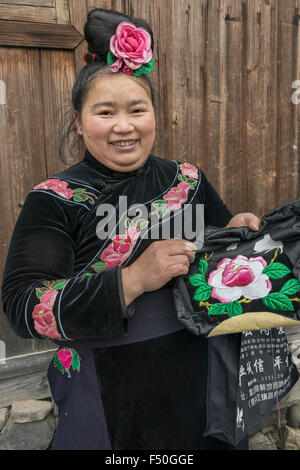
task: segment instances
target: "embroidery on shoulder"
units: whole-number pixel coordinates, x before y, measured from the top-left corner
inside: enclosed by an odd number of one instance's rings
[[[71,378],[70,369],[74,371],[80,372],[81,363],[81,359],[75,349],[69,348],[61,348],[56,352],[54,359],[54,366],[58,368],[58,369],[63,375],[66,374],[68,378]]]
[[[156,200],[152,204],[155,210],[151,213],[156,215],[160,219],[166,216],[170,211],[174,211],[180,209],[184,203],[188,200],[190,190],[194,190],[197,184],[199,177],[198,170],[195,166],[188,163],[183,163],[179,165],[181,171],[178,176],[178,185],[173,187],[164,195],[162,199]]]
[[[57,194],[61,197],[68,200],[72,200],[78,202],[87,202],[92,205],[93,205],[98,198],[94,193],[88,192],[86,188],[77,188],[71,189],[68,182],[57,179],[47,179],[33,188],[33,190],[50,190]]]
[[[56,320],[53,311],[54,304],[59,290],[63,288],[68,280],[62,279],[63,280],[52,281],[48,281],[44,283],[43,287],[36,288],[36,295],[41,302],[35,306],[32,315],[34,322],[34,327],[37,332],[45,339],[62,339],[61,335],[58,331]]]

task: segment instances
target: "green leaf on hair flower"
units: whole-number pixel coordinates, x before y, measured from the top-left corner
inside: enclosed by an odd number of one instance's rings
[[[290,280],[286,282],[282,288],[281,287],[280,293],[288,295],[293,295],[297,293],[300,289],[300,283],[295,279],[290,279]]]
[[[111,52],[110,50],[107,56],[107,65],[109,66],[113,65],[116,61],[117,59]]]
[[[288,274],[291,273],[290,269],[283,264],[281,263],[272,263],[267,266],[262,272],[263,274],[267,274],[270,279],[280,279],[284,277]]]
[[[195,298],[193,299],[200,302],[204,302],[206,301],[210,298],[213,287],[208,285],[204,280],[196,291],[193,298]]]
[[[154,62],[152,58],[151,61],[148,63],[144,64],[138,69],[133,72],[132,75],[136,76],[140,76],[140,75],[149,73],[153,70],[154,64]]]
[[[226,311],[227,305],[222,303],[218,303],[211,305],[210,309],[209,307],[208,315],[221,315],[226,313]]]
[[[227,304],[226,309],[228,316],[231,317],[237,316],[242,314],[243,312],[242,306],[241,306],[239,302],[235,301],[234,302]]]
[[[262,299],[263,303],[270,309],[272,310],[283,311],[294,311],[294,308],[292,303],[289,298],[285,295],[281,293],[275,292],[276,293],[271,293]]]

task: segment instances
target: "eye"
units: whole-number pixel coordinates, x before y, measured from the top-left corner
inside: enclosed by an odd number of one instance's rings
[[[133,113],[137,113],[135,114],[141,113],[145,111],[143,108],[137,108],[133,110]]]
[[[108,116],[112,114],[112,112],[107,110],[102,110],[104,111],[100,111],[98,114],[98,115],[103,116]]]

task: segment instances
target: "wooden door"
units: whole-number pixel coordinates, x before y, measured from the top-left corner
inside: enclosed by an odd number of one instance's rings
[[[74,163],[78,160],[78,156],[63,152],[63,159],[59,159],[59,144],[62,131],[61,127],[70,105],[69,101],[76,68],[83,65],[82,59],[84,44],[82,33],[76,28],[76,21],[83,25],[82,13],[86,17],[85,2],[77,0],[69,4],[63,0],[0,0],[0,141],[1,183],[0,187],[1,203],[0,207],[1,215],[0,235],[1,243],[1,274],[2,272],[12,231],[28,191],[38,182]],[[0,356],[15,357],[55,348],[52,342],[25,340],[17,337],[8,324],[5,316],[0,314]],[[77,9],[77,16],[73,13]]]

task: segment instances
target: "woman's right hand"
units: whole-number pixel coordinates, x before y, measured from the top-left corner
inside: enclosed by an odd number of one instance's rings
[[[188,273],[190,263],[194,258],[197,247],[192,243],[186,240],[180,239],[171,239],[153,242],[133,264],[126,268],[122,269],[122,277],[123,289],[126,306],[130,304],[134,299],[146,292],[154,291],[162,287],[174,277]]]

